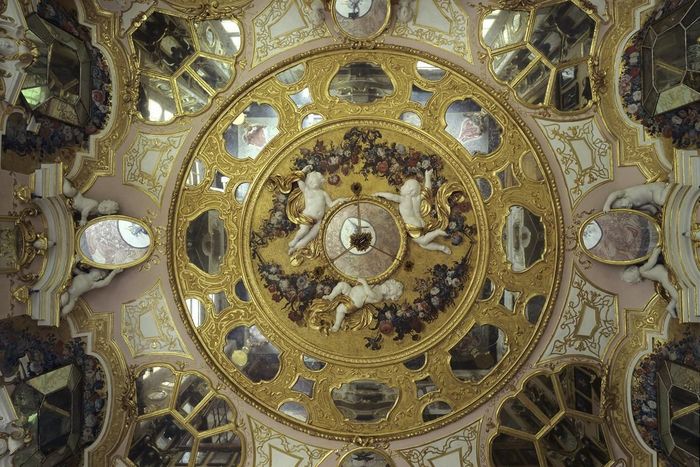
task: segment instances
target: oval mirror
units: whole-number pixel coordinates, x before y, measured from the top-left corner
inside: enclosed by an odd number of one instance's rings
[[[153,236],[150,226],[137,219],[120,215],[107,215],[92,220],[79,230],[77,237],[77,251],[80,257],[80,261],[86,264],[103,269],[121,269],[134,266],[143,262],[151,255],[154,245]]]
[[[655,219],[645,213],[629,209],[614,209],[608,212],[600,212],[593,215],[584,222],[579,232],[579,244],[581,248],[587,255],[596,260],[606,264],[623,265],[635,264],[644,261],[648,258],[655,247],[659,245],[660,237],[660,228]]]
[[[380,34],[386,27],[389,21],[390,15],[390,2],[387,0],[334,0],[332,11],[334,21],[339,30],[345,35],[352,39],[359,40],[369,40],[374,38]]]

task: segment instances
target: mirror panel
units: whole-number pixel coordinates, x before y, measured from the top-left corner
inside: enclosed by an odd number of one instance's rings
[[[596,213],[584,222],[579,233],[579,244],[581,248],[588,256],[603,263],[624,265],[642,262],[648,259],[655,247],[659,246],[660,238],[660,228],[655,220],[651,216],[635,210],[625,209],[614,209],[606,213]]]
[[[345,35],[352,39],[359,40],[369,40],[380,34],[384,29],[388,23],[390,14],[390,4],[388,0],[333,0],[332,13],[334,21],[339,30]]]
[[[272,139],[278,134],[279,114],[270,104],[253,103],[240,114],[236,118],[223,135],[225,147],[228,153],[238,159],[254,159],[267,144]]]
[[[308,413],[304,405],[298,402],[292,401],[288,401],[280,405],[278,410],[282,413],[303,422],[308,422]]]
[[[185,301],[190,317],[194,326],[198,328],[203,324],[206,319],[207,315],[206,310],[204,306],[200,300],[196,298],[187,298]]]
[[[268,341],[266,337],[258,330],[257,326],[238,326],[228,333],[223,351],[229,360],[248,378],[254,383],[273,380],[277,375],[281,365],[278,349]]]
[[[127,457],[137,466],[182,465],[186,465],[191,455],[194,438],[171,414],[161,416],[141,421],[136,425]]]
[[[140,415],[146,414],[169,407],[174,389],[176,377],[172,371],[166,367],[151,367],[143,370],[137,377],[136,382],[138,413]]]
[[[551,68],[543,62],[539,61],[527,73],[515,86],[516,95],[524,102],[533,105],[542,105],[545,101],[551,73]]]
[[[152,232],[148,225],[137,219],[119,215],[108,215],[96,218],[88,222],[78,233],[77,239],[78,243],[77,250],[81,262],[103,269],[121,269],[134,266],[143,262],[149,257],[153,249]]]
[[[530,14],[528,11],[513,10],[494,10],[485,17],[482,22],[482,38],[487,46],[494,50],[510,45],[518,43],[524,40]]]
[[[354,62],[341,67],[330,83],[329,95],[356,104],[366,104],[393,94],[394,92],[394,87],[391,81],[382,68],[374,63],[362,62]]]
[[[331,395],[334,404],[347,420],[358,423],[374,423],[386,419],[390,411],[398,400],[399,390],[377,381],[371,380],[357,380],[343,384],[338,388],[332,390]]]
[[[521,48],[495,55],[492,63],[493,71],[497,78],[504,82],[510,82],[518,76],[522,71],[526,69],[535,58],[535,56],[526,46]]]
[[[211,389],[208,381],[201,377],[193,374],[185,374],[181,380],[178,389],[178,394],[175,407],[178,412],[185,418],[194,411]]]
[[[218,274],[221,264],[227,248],[227,234],[222,220],[218,211],[210,210],[201,214],[188,225],[186,234],[187,242],[187,255],[192,264],[204,272],[210,274]]]
[[[442,79],[446,74],[446,70],[432,64],[421,61],[417,61],[416,66],[416,70],[421,78],[430,81],[438,81]]]
[[[456,139],[473,155],[487,155],[495,151],[500,144],[502,128],[488,112],[484,110],[478,103],[471,99],[452,102],[445,112],[446,132]]]
[[[300,63],[283,71],[278,73],[276,77],[280,82],[287,85],[291,85],[296,83],[301,80],[305,72],[305,68],[306,68],[304,63]]]
[[[507,258],[511,265],[512,270],[516,272],[521,272],[526,270],[542,258],[545,248],[545,237],[544,226],[540,217],[532,213],[526,208],[517,205],[510,207],[506,222],[502,236],[502,243]]]
[[[352,451],[343,456],[338,467],[356,467],[360,466],[365,467],[393,467],[393,463],[388,455],[371,448],[360,448]]]
[[[236,55],[241,48],[241,33],[240,26],[236,20],[232,19],[225,19],[221,20],[209,20],[195,23],[195,30],[201,50],[208,53],[224,57],[232,57]]]
[[[429,404],[424,408],[422,414],[422,418],[424,422],[428,422],[445,416],[452,412],[452,407],[447,403],[443,401],[437,401]]]
[[[450,367],[454,376],[461,381],[479,381],[489,374],[507,352],[506,336],[501,329],[490,324],[474,326],[450,351]]]

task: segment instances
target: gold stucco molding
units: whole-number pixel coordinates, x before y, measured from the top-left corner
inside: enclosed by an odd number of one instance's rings
[[[607,401],[604,407],[605,418],[615,433],[622,447],[629,456],[631,467],[655,465],[657,455],[639,436],[632,416],[631,393],[631,381],[636,363],[640,357],[652,351],[652,338],[664,336],[669,317],[665,309],[666,303],[659,295],[655,295],[642,310],[627,310],[621,320],[624,336],[610,354],[610,364],[606,373]]]
[[[101,433],[97,440],[85,452],[86,465],[104,466],[109,465],[112,455],[121,443],[128,427],[127,422],[127,412],[122,405],[125,395],[130,394],[133,383],[129,377],[129,369],[123,354],[113,337],[114,323],[114,315],[110,313],[94,313],[82,298],[68,317],[74,335],[79,334],[87,334],[89,347],[100,360],[108,379],[107,384],[109,389],[106,413]]]

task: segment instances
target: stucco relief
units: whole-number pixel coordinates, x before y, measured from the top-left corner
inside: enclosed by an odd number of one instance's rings
[[[471,467],[480,465],[478,457],[478,440],[481,423],[481,418],[473,423],[450,435],[432,442],[401,451],[402,455],[408,460],[410,465],[418,467]]]
[[[591,357],[602,360],[605,354],[609,343],[619,331],[617,297],[591,284],[579,271],[575,269],[565,307],[555,332],[543,356],[542,361],[559,356],[569,356],[578,355]]]
[[[411,39],[443,49],[460,56],[472,64],[472,57],[468,37],[469,19],[455,1],[449,0],[400,0],[397,12],[397,18],[392,35],[398,37]]]
[[[161,204],[164,190],[178,153],[189,131],[163,135],[139,133],[134,141],[124,156],[123,163],[123,183],[137,188],[149,196],[157,205]]]
[[[249,416],[249,423],[251,427],[254,441],[254,460],[253,465],[264,467],[311,467],[320,463],[331,451],[305,443],[289,437],[269,427]]]
[[[317,11],[304,5],[300,0],[273,0],[264,10],[253,19],[254,31],[254,42],[255,46],[252,67],[256,66],[275,55],[309,41],[331,36],[325,22],[318,21]]]
[[[613,173],[612,146],[604,137],[595,119],[591,117],[583,120],[568,122],[556,122],[547,120],[535,119],[546,136],[564,175],[571,203],[574,207],[584,196],[594,188],[613,179]]]
[[[135,300],[122,304],[122,316],[121,333],[133,357],[152,355],[175,355],[192,358],[176,328],[159,280],[153,287]]]

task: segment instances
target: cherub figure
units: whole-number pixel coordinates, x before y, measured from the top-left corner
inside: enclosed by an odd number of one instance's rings
[[[340,198],[333,201],[326,191],[322,189],[325,179],[321,173],[314,171],[312,165],[308,165],[301,170],[305,175],[304,180],[298,180],[298,186],[300,191],[303,196],[304,206],[301,216],[306,221],[300,224],[299,229],[292,240],[288,243],[289,248],[288,253],[290,256],[298,250],[303,248],[316,238],[320,229],[320,222],[325,214],[326,210],[346,200],[345,198]]]
[[[676,308],[678,297],[677,292],[670,279],[668,269],[663,265],[657,263],[662,248],[656,247],[646,262],[641,266],[629,266],[623,271],[622,276],[623,280],[628,283],[635,284],[640,282],[644,279],[651,280],[660,283],[667,293],[670,299],[666,309],[672,316],[677,317]]]
[[[333,326],[329,331],[334,332],[339,331],[347,313],[355,311],[367,304],[379,303],[385,301],[395,301],[399,299],[403,292],[403,284],[393,279],[390,279],[380,284],[371,287],[364,279],[358,278],[359,285],[352,286],[346,282],[341,281],[336,284],[331,293],[322,297],[325,300],[331,301],[342,295],[346,296],[350,299],[351,307],[342,302],[337,305],[335,321]]]
[[[424,232],[426,225],[421,213],[421,203],[423,200],[422,190],[419,182],[414,179],[409,179],[404,182],[400,189],[399,195],[383,192],[375,193],[375,196],[380,197],[399,204],[399,211],[405,224],[409,234],[416,243],[421,247],[427,250],[440,251],[446,254],[451,254],[451,249],[444,245],[434,242],[437,237],[447,237],[448,235],[444,230],[440,229]],[[425,171],[425,189],[429,192],[432,187],[432,177],[433,169]]]
[[[81,219],[78,225],[82,226],[86,224],[89,215],[94,214],[105,215],[118,213],[119,205],[115,201],[109,200],[104,200],[100,202],[96,200],[86,197],[71,185],[72,184],[66,179],[63,184],[63,193],[65,197],[72,198],[73,209],[81,214]]]
[[[66,292],[62,294],[60,299],[61,305],[61,313],[63,317],[72,311],[78,298],[91,290],[104,287],[110,284],[114,277],[118,274],[122,272],[122,269],[115,269],[110,272],[95,268],[91,268],[88,272],[84,272],[76,268],[72,271],[76,274],[73,278],[71,285]]]
[[[632,208],[644,211],[654,215],[664,204],[668,195],[670,184],[663,182],[655,182],[628,187],[624,189],[612,192],[607,198],[603,208],[603,212],[607,212],[612,208]]]

